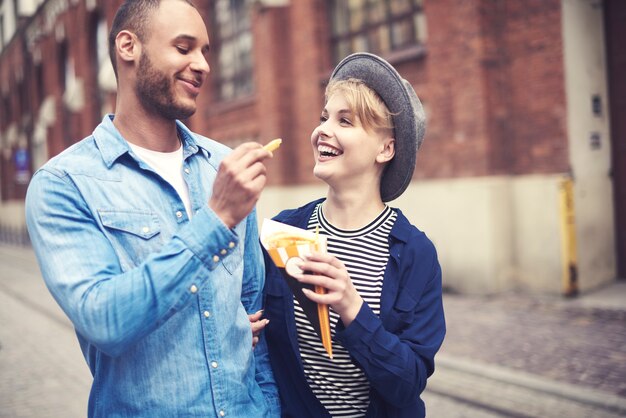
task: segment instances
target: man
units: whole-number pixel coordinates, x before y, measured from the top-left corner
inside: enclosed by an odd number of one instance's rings
[[[264,160],[272,156],[257,143],[245,143],[231,152],[227,147],[191,132],[179,121],[195,113],[197,97],[210,69],[206,58],[210,44],[205,24],[193,4],[184,0],[128,0],[118,9],[108,41],[118,84],[116,115],[107,115],[92,134],[48,162],[33,177],[26,198],[27,223],[40,268],[51,293],[74,324],[81,348],[94,378],[89,401],[89,417],[256,417],[280,415],[279,404],[263,338],[252,351],[252,333],[247,315],[261,309],[263,273],[254,206],[266,182]]]

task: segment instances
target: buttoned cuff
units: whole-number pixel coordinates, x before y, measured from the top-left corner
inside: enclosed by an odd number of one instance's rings
[[[206,207],[195,213],[193,217],[187,226],[179,235],[180,238],[188,247],[205,265],[209,270],[213,270],[219,265],[220,261],[234,251],[239,243],[239,237],[221,221],[221,220],[210,208]]]

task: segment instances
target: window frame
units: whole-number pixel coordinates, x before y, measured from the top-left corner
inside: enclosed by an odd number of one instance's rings
[[[327,3],[330,26],[330,35],[329,39],[331,60],[335,64],[348,55],[355,52],[369,52],[386,57],[390,60],[398,61],[423,55],[425,53],[426,27],[424,13],[423,0],[408,0],[410,3],[405,11],[394,14],[391,10],[393,0],[361,0],[360,8],[350,10],[349,1],[345,0],[328,0]],[[401,42],[393,37],[397,35],[398,28],[397,24],[403,21],[411,21],[409,41]],[[386,28],[387,38],[387,48],[381,44],[373,46],[370,39],[375,38],[381,28]],[[385,14],[382,19],[375,21],[370,20],[368,14],[377,5],[382,5]],[[353,23],[351,13],[355,10],[363,15],[361,27],[355,29],[349,29]],[[343,29],[338,29],[337,22],[339,11],[344,15]],[[366,47],[354,47],[358,38],[365,39]],[[342,48],[341,42],[345,42],[348,46]]]
[[[216,102],[228,102],[240,100],[253,95],[255,91],[252,25],[252,0],[212,0],[210,4],[212,27],[211,59],[213,94]],[[230,33],[223,37],[220,32],[222,28],[218,20],[219,16],[216,9],[221,1],[229,5],[223,9],[229,12],[227,23],[231,25]],[[225,69],[222,64],[225,54],[229,54],[228,60],[232,60],[232,68]],[[234,4],[239,1],[239,5]]]

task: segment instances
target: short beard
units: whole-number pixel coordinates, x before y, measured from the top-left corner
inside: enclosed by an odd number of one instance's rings
[[[135,87],[136,94],[147,109],[164,118],[172,120],[181,119],[185,119],[193,115],[196,111],[196,107],[183,106],[175,102],[172,86],[172,80],[164,73],[154,67],[145,50],[139,61],[137,83]]]

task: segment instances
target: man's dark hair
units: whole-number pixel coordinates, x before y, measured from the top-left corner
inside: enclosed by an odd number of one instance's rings
[[[116,12],[108,38],[109,50],[109,54],[116,78],[117,78],[116,47],[115,42],[116,38],[120,31],[127,30],[135,34],[141,42],[145,42],[148,35],[148,24],[152,14],[157,9],[163,0],[125,0]],[[180,0],[185,2],[195,8],[195,6],[191,0]]]

